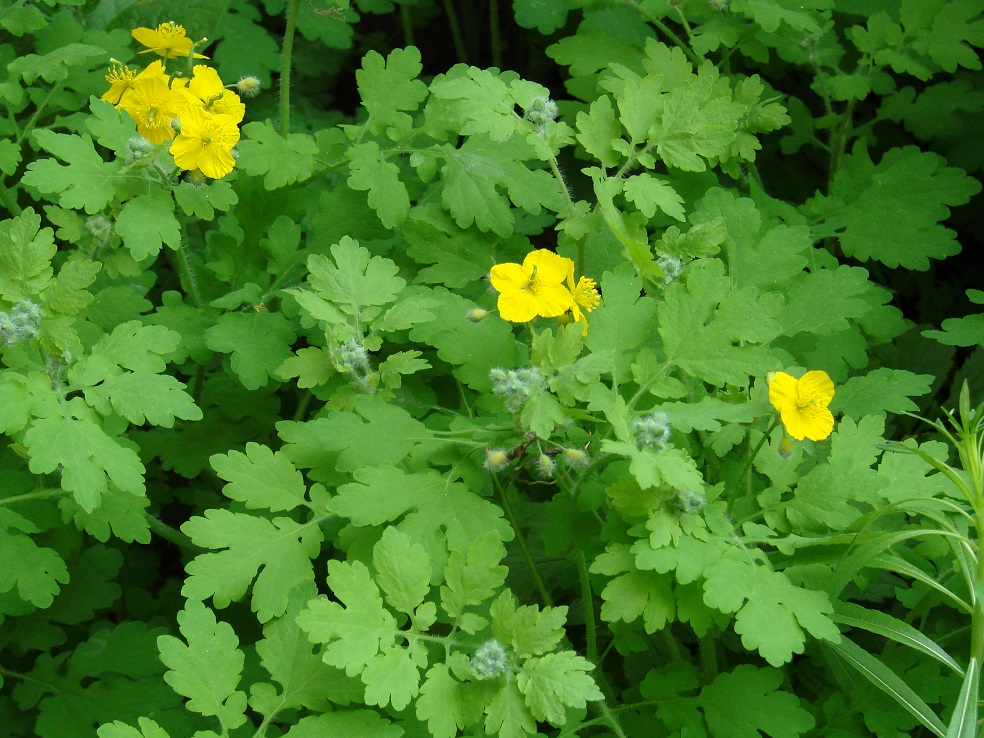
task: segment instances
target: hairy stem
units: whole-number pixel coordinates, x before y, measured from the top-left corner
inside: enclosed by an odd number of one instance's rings
[[[292,58],[292,51],[300,0],[290,0],[287,9],[286,26],[281,56],[280,73],[280,95],[279,104],[280,122],[279,131],[281,136],[286,138],[290,131],[290,97]]]

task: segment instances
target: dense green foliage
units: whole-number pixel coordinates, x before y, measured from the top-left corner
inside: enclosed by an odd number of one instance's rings
[[[356,0],[0,1],[0,434],[0,733],[41,738],[592,736],[754,738],[975,737],[984,633],[984,405],[984,282],[979,264],[982,155],[984,7],[982,0]],[[110,58],[138,69],[148,63],[129,31],[171,20],[184,26],[226,81],[253,74],[263,89],[247,106],[232,174],[206,182],[178,170],[167,147],[138,139],[134,119],[102,99]],[[602,302],[585,317],[503,321],[487,279],[493,264],[519,264],[534,249],[556,250],[599,286]],[[769,396],[769,373],[823,371],[835,382],[833,433],[822,440],[791,441]]]

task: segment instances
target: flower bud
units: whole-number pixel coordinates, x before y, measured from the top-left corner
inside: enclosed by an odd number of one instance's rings
[[[632,429],[635,435],[638,448],[659,451],[665,447],[669,440],[671,430],[666,414],[658,410],[645,416],[635,419],[632,424]]]
[[[347,372],[354,373],[358,373],[368,367],[369,363],[369,358],[368,353],[365,348],[358,339],[351,338],[339,346],[337,350],[337,355],[338,361]]]
[[[783,460],[787,460],[792,456],[793,450],[793,444],[791,439],[784,434],[778,445],[778,454]]]
[[[551,477],[554,475],[556,468],[556,463],[553,457],[547,454],[541,453],[536,460],[535,464],[537,472],[544,477]]]
[[[668,255],[661,255],[657,261],[657,266],[663,271],[664,275],[663,284],[667,286],[677,280],[681,274],[683,269],[683,263],[680,258]]]
[[[530,104],[524,112],[524,118],[537,126],[543,126],[552,121],[556,120],[559,110],[557,104],[551,99],[545,96],[538,96],[532,99]]]
[[[508,454],[504,449],[498,448],[488,448],[486,451],[486,460],[484,465],[487,470],[494,472],[498,472],[505,468],[508,462]]]
[[[577,468],[586,466],[590,460],[588,454],[581,449],[569,448],[565,448],[562,452],[563,457],[568,466]]]
[[[469,321],[475,323],[481,322],[483,320],[490,314],[487,310],[480,308],[474,308],[469,310],[466,316]]]
[[[242,76],[236,84],[235,87],[238,92],[247,97],[252,97],[258,94],[261,89],[261,81],[256,76]]]
[[[489,639],[478,648],[470,661],[470,665],[476,677],[481,680],[494,678],[506,672],[509,668],[507,653],[502,644],[497,639]]]
[[[686,514],[690,514],[698,512],[706,506],[706,499],[705,495],[688,489],[678,493],[678,503],[681,513]]]

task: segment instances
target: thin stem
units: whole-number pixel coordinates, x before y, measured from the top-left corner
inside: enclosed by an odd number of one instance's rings
[[[623,0],[623,3],[636,10],[648,21],[664,34],[671,42],[682,50],[694,66],[699,66],[702,59],[696,55],[687,43],[685,42],[658,18],[641,7],[639,3],[628,0]]]
[[[191,539],[176,529],[164,523],[145,510],[144,509],[143,514],[149,525],[152,532],[164,539],[191,553],[198,553],[204,550],[193,543]]]
[[[457,60],[462,63],[467,63],[467,56],[460,24],[456,10],[453,4],[452,0],[443,0],[443,4],[451,32],[456,54]]]
[[[191,264],[189,251],[187,234],[184,228],[182,228],[181,238],[176,253],[179,271],[179,277],[181,282],[187,291],[195,307],[199,308],[203,307],[204,302],[195,277],[193,268]]]
[[[740,484],[742,479],[746,477],[756,457],[773,432],[780,422],[780,418],[776,417],[768,429],[764,434],[756,446],[747,457],[745,462],[740,472],[735,478],[735,485]],[[732,491],[737,487],[733,487],[730,491]]]
[[[286,26],[281,56],[280,73],[280,97],[279,104],[280,122],[279,131],[281,136],[286,138],[290,131],[290,92],[292,61],[292,51],[300,0],[290,0],[287,11]]]
[[[490,43],[491,45],[492,65],[495,67],[501,69],[503,63],[498,0],[489,0]]]
[[[17,502],[22,502],[35,499],[40,499],[68,494],[65,490],[59,488],[57,489],[42,489],[31,492],[4,498],[0,498],[0,506],[8,505]]]
[[[710,628],[708,628],[707,632],[699,639],[698,646],[701,663],[704,673],[705,683],[710,683],[719,674],[716,644]]]
[[[553,606],[552,597],[546,585],[539,572],[534,559],[529,549],[522,531],[517,522],[507,495],[505,488],[497,477],[493,475],[492,480],[507,518],[515,533],[517,542],[533,578],[542,601],[548,606]]]
[[[577,566],[581,589],[581,593],[585,617],[587,659],[598,667],[597,654],[597,633],[593,597],[585,555],[581,549],[576,549],[575,559]]]
[[[407,4],[400,4],[400,19],[404,40],[404,46],[410,46],[415,45],[414,34],[411,16],[411,6]]]
[[[675,5],[675,9],[686,32],[688,39],[690,42],[689,46],[692,48],[693,44],[693,31],[682,9],[679,5]],[[704,62],[704,57],[700,54],[695,52],[696,55],[701,62]],[[697,66],[696,62],[694,66]]]

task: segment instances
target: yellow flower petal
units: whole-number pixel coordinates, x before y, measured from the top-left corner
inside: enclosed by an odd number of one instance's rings
[[[131,30],[131,35],[136,41],[149,48],[139,53],[155,53],[165,58],[187,57],[191,52],[194,45],[193,41],[186,37],[186,32],[183,26],[170,22],[159,24],[156,29],[142,27]],[[203,59],[208,57],[196,53],[193,57]]]
[[[784,372],[776,372],[769,385],[769,402],[779,411],[781,419],[787,433],[798,441],[807,438],[816,441],[823,440],[832,433],[834,422],[833,415],[827,408],[835,392],[834,384],[825,372],[818,370],[811,370],[798,380]]]
[[[526,255],[522,267],[532,270],[535,266],[537,278],[545,282],[563,282],[567,274],[569,266],[573,266],[573,261],[545,249],[538,249]]]
[[[532,272],[525,269],[521,265],[513,263],[504,263],[493,266],[490,271],[490,280],[493,288],[500,292],[511,289],[524,289],[529,283]]]

